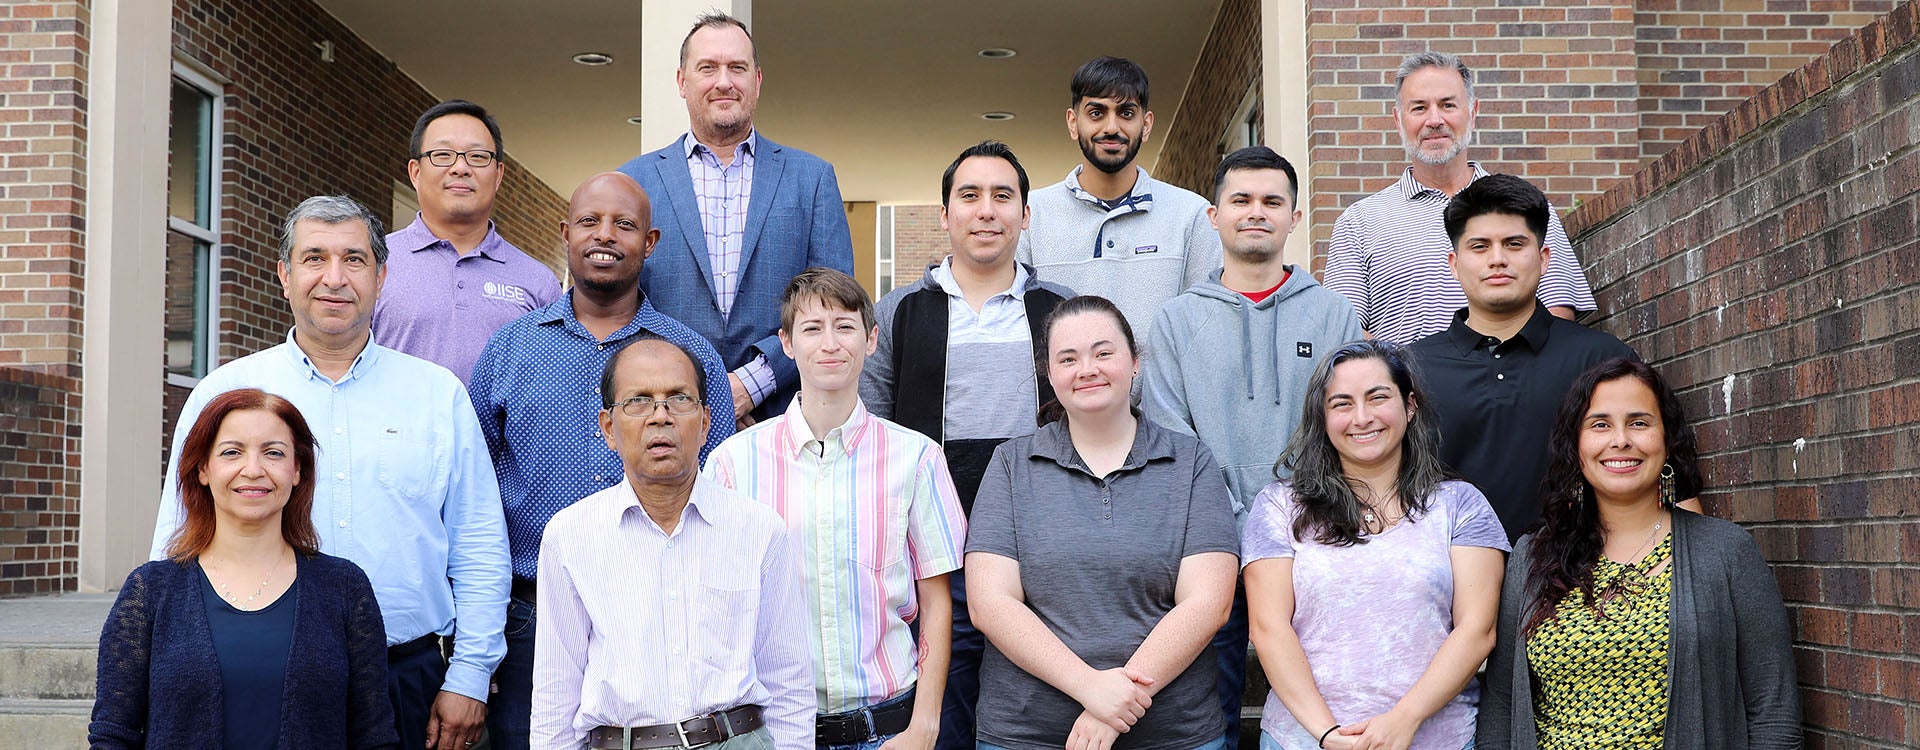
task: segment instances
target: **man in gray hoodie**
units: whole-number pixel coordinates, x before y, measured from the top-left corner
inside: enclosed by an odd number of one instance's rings
[[[1290,162],[1263,145],[1228,154],[1216,171],[1213,205],[1206,213],[1223,241],[1223,267],[1160,307],[1148,339],[1142,406],[1159,425],[1197,436],[1213,453],[1221,466],[1237,516],[1243,521],[1256,493],[1279,477],[1275,464],[1300,420],[1307,382],[1320,356],[1364,335],[1357,316],[1345,297],[1318,284],[1309,272],[1282,262],[1286,237],[1303,217],[1297,202],[1297,176]],[[1219,660],[1219,686],[1222,708],[1228,715],[1228,747],[1238,747],[1239,714],[1246,669],[1248,635],[1245,593],[1239,593],[1229,620],[1213,641]]]

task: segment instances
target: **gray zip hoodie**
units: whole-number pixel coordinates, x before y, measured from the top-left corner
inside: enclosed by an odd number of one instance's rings
[[[1343,344],[1364,336],[1352,305],[1343,296],[1319,284],[1310,274],[1293,266],[1281,288],[1258,304],[1220,284],[1221,270],[1162,305],[1146,344],[1143,408],[1159,425],[1199,437],[1220,463],[1236,514],[1244,521],[1247,507],[1260,490],[1277,479],[1275,464],[1300,421],[1311,373],[1321,358]]]

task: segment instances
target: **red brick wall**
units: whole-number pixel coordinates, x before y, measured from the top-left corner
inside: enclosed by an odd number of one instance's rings
[[[0,4],[0,596],[75,590],[77,584],[79,516],[78,456],[83,302],[86,113],[84,96],[90,15],[83,2],[16,1]]]
[[[1408,164],[1392,115],[1394,70],[1405,55],[1430,49],[1459,55],[1476,73],[1475,95],[1482,101],[1471,155],[1490,171],[1520,174],[1539,184],[1562,209],[1631,172],[1638,165],[1633,10],[1630,0],[1531,0],[1475,0],[1422,7],[1384,7],[1370,0],[1309,0],[1308,61],[1311,96],[1309,107],[1311,174],[1308,192],[1318,256],[1323,256],[1333,224],[1344,207],[1398,179]]]
[[[408,140],[414,120],[437,100],[310,0],[261,3],[242,0],[174,0],[174,48],[226,78],[222,214],[223,261],[218,280],[222,303],[219,360],[223,362],[281,342],[291,322],[274,271],[279,223],[300,200],[316,194],[345,194],[384,214],[391,208],[394,182],[405,183]],[[564,200],[514,162],[497,200],[496,223],[507,240],[550,261],[557,258],[556,226],[564,214]],[[333,43],[335,62],[321,62],[314,46],[323,40]],[[510,123],[503,125],[509,149],[513,138]]]
[[[1210,194],[1214,173],[1220,161],[1219,142],[1249,89],[1261,85],[1261,45],[1260,0],[1224,0],[1177,108],[1168,109],[1163,101],[1158,106],[1171,117],[1158,121],[1165,141],[1152,173],[1155,178],[1205,196]]]
[[[950,251],[950,238],[939,226],[939,205],[894,206],[894,287],[916,284],[924,275],[927,266],[940,262]]]
[[[1703,500],[1711,513],[1746,524],[1773,565],[1797,624],[1796,657],[1811,748],[1920,746],[1920,456],[1920,154],[1920,11],[1910,2],[1738,106],[1625,182],[1575,211],[1567,223],[1589,264],[1600,308],[1597,324],[1629,341],[1675,384],[1698,431],[1710,491]]]

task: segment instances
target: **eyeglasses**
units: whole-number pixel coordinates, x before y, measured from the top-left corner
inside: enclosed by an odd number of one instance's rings
[[[664,404],[669,414],[683,416],[694,414],[702,404],[700,400],[685,394],[676,394],[660,399],[648,396],[636,396],[613,404],[629,417],[642,417],[651,416],[656,410],[656,406]]]
[[[443,168],[453,166],[457,159],[464,159],[469,166],[476,169],[484,168],[492,165],[498,159],[498,155],[495,151],[483,150],[455,151],[447,149],[436,149],[416,155],[415,158],[423,158],[434,166]]]

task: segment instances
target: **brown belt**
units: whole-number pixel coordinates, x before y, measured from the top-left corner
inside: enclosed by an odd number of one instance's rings
[[[723,711],[692,718],[677,723],[628,728],[603,726],[589,732],[589,747],[595,750],[651,750],[661,748],[693,748],[719,742],[757,730],[765,724],[761,706],[747,705]]]

